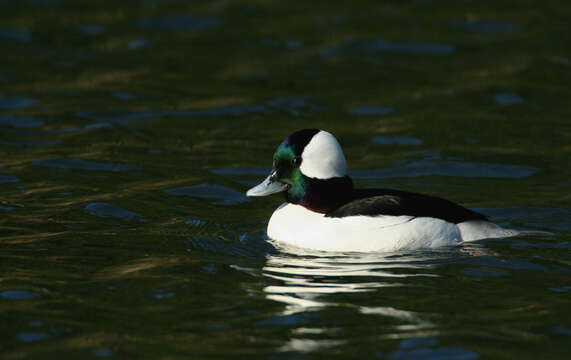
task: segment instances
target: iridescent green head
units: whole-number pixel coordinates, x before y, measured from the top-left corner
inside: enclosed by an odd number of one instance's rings
[[[275,180],[287,185],[287,192],[286,198],[288,202],[298,203],[305,193],[306,181],[303,176],[300,167],[302,160],[301,154],[296,154],[295,148],[288,142],[289,138],[286,138],[278,147],[273,157],[272,173],[275,173]]]
[[[286,200],[291,203],[306,205],[321,197],[319,193],[322,184],[331,180],[346,177],[346,165],[343,153],[336,139],[330,133],[316,129],[304,129],[296,132],[287,137],[278,147],[274,153],[272,171],[270,175],[260,184],[247,192],[247,196],[263,196],[279,192],[286,191]]]

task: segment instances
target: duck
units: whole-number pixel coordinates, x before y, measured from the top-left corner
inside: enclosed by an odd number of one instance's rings
[[[247,197],[257,197],[280,193],[285,194],[285,201],[272,214],[267,226],[267,237],[280,243],[300,248],[322,251],[355,252],[390,252],[459,245],[463,243],[484,239],[543,233],[504,228],[490,221],[487,216],[440,197],[387,188],[356,188],[348,175],[345,156],[337,139],[329,132],[318,129],[304,129],[292,133],[281,142],[274,153],[271,173],[263,181],[246,192]]]

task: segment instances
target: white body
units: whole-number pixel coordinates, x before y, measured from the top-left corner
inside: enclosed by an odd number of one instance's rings
[[[440,219],[425,217],[378,215],[380,216],[352,216],[340,218],[331,218],[309,210],[299,205],[284,203],[274,211],[268,225],[267,232],[271,239],[304,248],[326,251],[354,251],[359,252],[380,251],[385,252],[457,245],[464,241],[472,241],[487,238],[499,238],[515,236],[523,233],[517,230],[504,229],[488,221],[469,221],[458,224],[451,223]]]

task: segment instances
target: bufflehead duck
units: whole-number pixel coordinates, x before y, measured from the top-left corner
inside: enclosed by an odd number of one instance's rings
[[[284,191],[286,201],[275,210],[268,223],[267,234],[273,240],[304,248],[327,251],[393,251],[456,245],[462,242],[490,238],[500,238],[521,235],[529,232],[503,228],[489,221],[486,216],[444,199],[427,195],[391,189],[356,189],[347,173],[345,156],[336,138],[328,132],[316,129],[304,129],[291,134],[278,147],[273,156],[273,167],[270,174],[263,182],[247,191],[247,196],[264,196]]]

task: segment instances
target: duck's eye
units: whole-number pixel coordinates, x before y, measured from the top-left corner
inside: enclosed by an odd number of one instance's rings
[[[291,164],[293,167],[297,167],[300,166],[302,160],[301,157],[296,157],[291,160]]]

